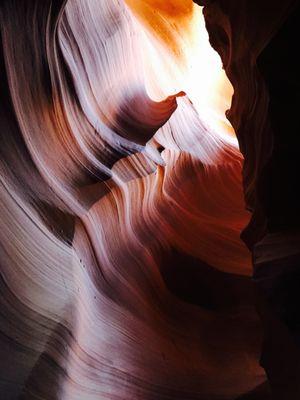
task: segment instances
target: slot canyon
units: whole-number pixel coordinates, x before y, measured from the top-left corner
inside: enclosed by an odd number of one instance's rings
[[[299,112],[300,106],[300,64],[297,53],[300,24],[300,1],[291,0],[0,0],[0,133],[1,137],[0,256],[0,400],[300,400],[300,198],[298,191],[300,148]]]

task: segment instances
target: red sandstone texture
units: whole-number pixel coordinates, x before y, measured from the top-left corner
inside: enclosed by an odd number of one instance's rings
[[[188,400],[297,399],[299,354],[297,296],[299,248],[297,197],[293,191],[299,139],[296,135],[299,85],[297,64],[293,57],[298,22],[295,2],[221,1],[206,2],[204,13],[211,44],[220,54],[226,73],[234,88],[234,95],[228,116],[237,135],[240,149],[232,136],[216,131],[208,117],[175,83],[178,75],[187,73],[190,25],[195,9],[191,1],[144,1],[153,19],[151,24],[142,23],[147,13],[133,14],[134,2],[114,0],[25,1],[5,0],[0,5],[1,40],[0,65],[1,186],[0,375],[0,397],[5,399],[88,400],[103,399]],[[154,101],[146,90],[150,88],[161,100]],[[156,60],[163,65],[157,74]],[[248,249],[240,240],[241,230]],[[154,51],[157,60],[148,56]]]

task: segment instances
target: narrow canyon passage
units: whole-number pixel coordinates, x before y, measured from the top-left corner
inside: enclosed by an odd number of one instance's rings
[[[231,58],[226,53],[228,40],[224,33],[232,32],[229,10],[214,3],[203,8],[189,0],[44,0],[4,0],[0,6],[1,40],[1,161],[0,258],[1,262],[0,365],[0,399],[86,400],[111,399],[212,400],[272,399],[268,379],[274,388],[273,369],[267,362],[260,365],[268,312],[259,301],[266,291],[264,285],[256,285],[265,270],[258,267],[266,261],[269,238],[265,231],[264,208],[257,199],[265,198],[259,189],[261,180],[260,152],[256,153],[255,164],[248,151],[251,146],[243,136],[250,104],[264,114],[266,84],[262,85],[261,99],[255,103],[236,83],[241,77],[230,63],[235,58],[233,38]],[[288,14],[288,7],[282,7],[269,30],[257,45],[263,47]],[[251,70],[254,82],[262,83]],[[246,67],[239,73],[248,77]],[[250,47],[246,34],[243,44]]]

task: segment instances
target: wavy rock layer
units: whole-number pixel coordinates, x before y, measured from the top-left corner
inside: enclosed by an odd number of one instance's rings
[[[265,391],[265,373],[258,364],[263,330],[255,310],[250,253],[238,237],[249,221],[249,212],[245,210],[242,182],[243,160],[231,127],[223,115],[230,105],[232,88],[221,68],[221,61],[209,46],[200,8],[189,1],[164,1],[76,0],[62,1],[6,0],[0,6],[1,38],[1,210],[1,250],[0,395],[6,399],[199,399],[203,400],[257,398]],[[244,179],[248,204],[253,204],[253,189],[251,185],[247,134],[244,142],[240,138],[240,146],[246,157]],[[233,99],[231,122],[241,138],[239,125],[244,117],[238,98],[247,96],[238,90]],[[266,98],[263,94],[258,101],[250,100],[265,119]],[[206,17],[210,33],[214,31],[214,18],[222,12],[216,8],[210,27],[209,8]],[[254,41],[260,50],[271,37],[272,28],[266,27],[265,43]],[[225,66],[232,65],[226,58],[223,41],[218,48]],[[264,142],[252,124],[255,143],[269,143],[269,134]],[[239,66],[238,59],[232,69],[242,76],[249,73]],[[253,169],[260,172],[260,156],[256,156]],[[284,6],[274,24],[278,24],[287,10]],[[225,67],[236,91],[236,82]]]

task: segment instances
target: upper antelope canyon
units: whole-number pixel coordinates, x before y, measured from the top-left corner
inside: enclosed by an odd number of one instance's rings
[[[299,38],[300,0],[0,0],[0,183],[0,400],[300,400],[300,202],[299,189],[300,131],[299,127],[300,83]]]

